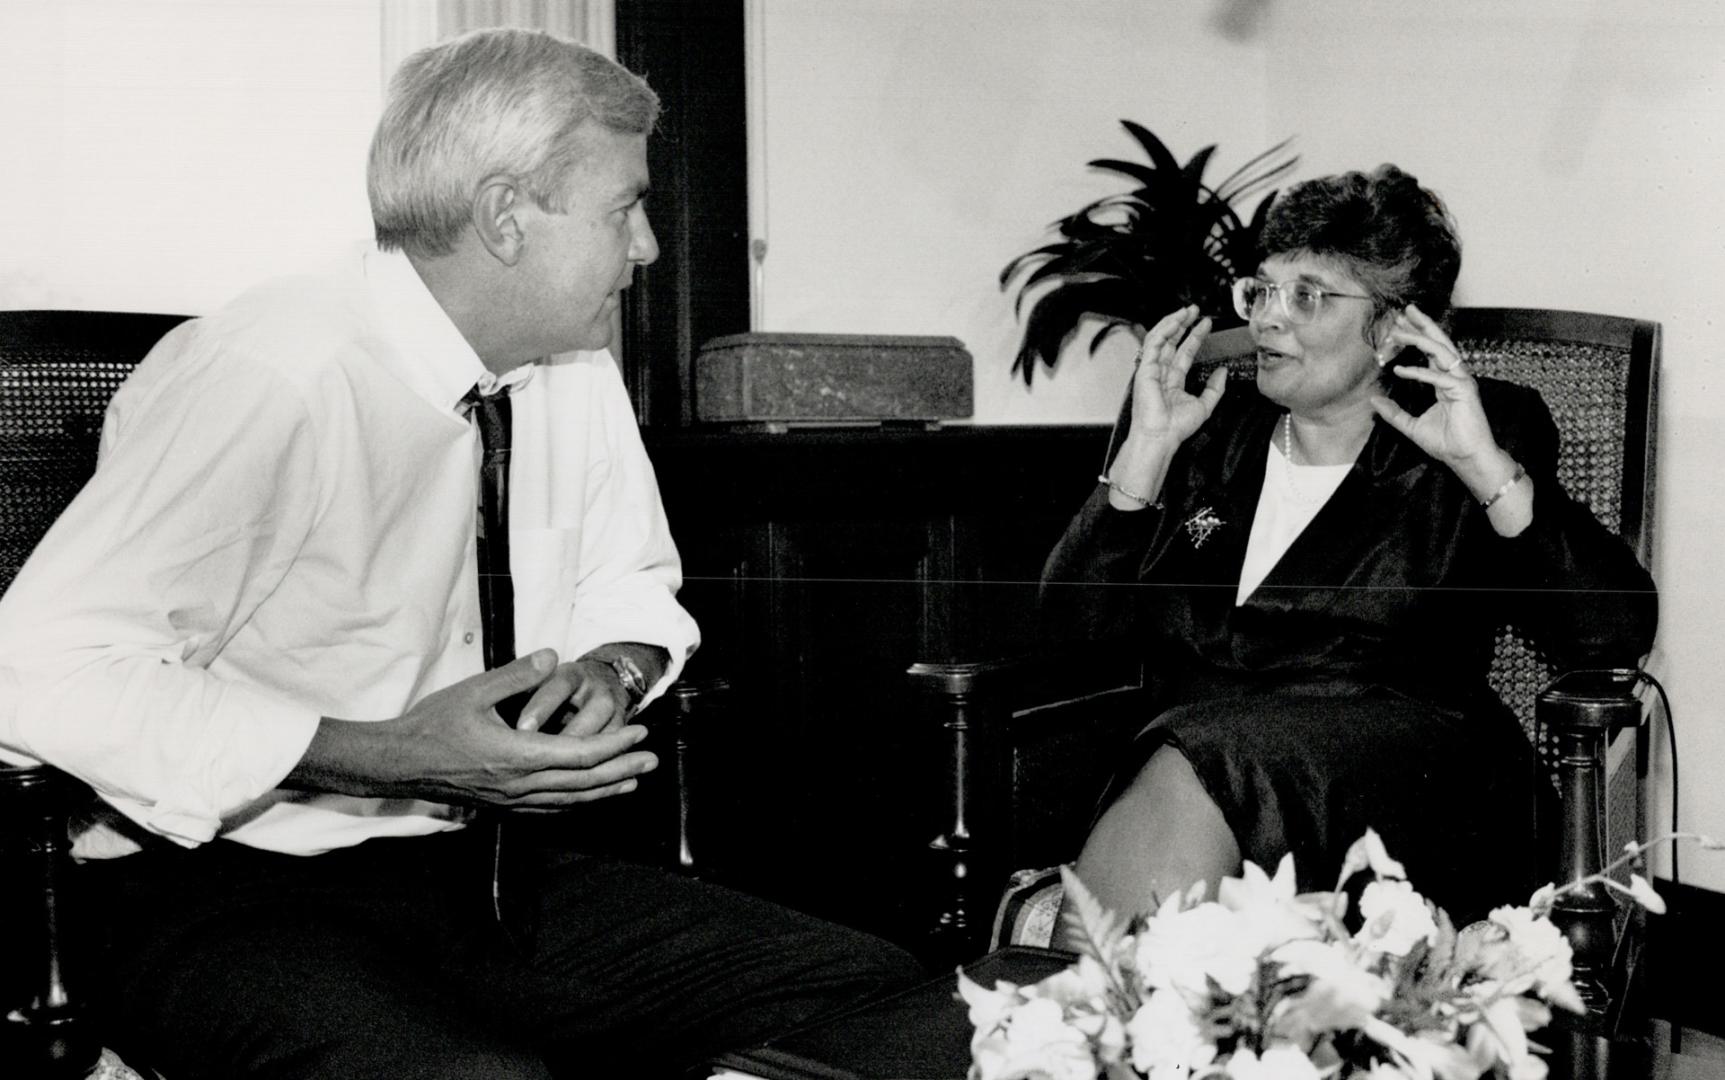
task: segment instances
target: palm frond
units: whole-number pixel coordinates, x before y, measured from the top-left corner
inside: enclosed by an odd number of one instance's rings
[[[1038,363],[1052,369],[1086,318],[1100,325],[1089,341],[1092,355],[1112,332],[1146,326],[1173,309],[1194,302],[1221,327],[1238,323],[1228,294],[1233,278],[1257,267],[1258,241],[1274,190],[1263,196],[1251,215],[1243,220],[1236,201],[1290,172],[1299,158],[1281,156],[1292,141],[1288,139],[1255,156],[1216,187],[1203,180],[1217,148],[1203,146],[1183,166],[1155,133],[1131,120],[1120,121],[1129,135],[1143,148],[1148,164],[1107,157],[1091,160],[1088,165],[1124,176],[1138,186],[1096,200],[1051,225],[1059,238],[1010,261],[999,275],[1002,290],[1018,285],[1013,311],[1024,320],[1023,337],[1012,367],[1030,385]]]
[[[1100,158],[1087,162],[1087,167],[1101,169],[1119,173],[1139,182],[1144,188],[1154,188],[1163,182],[1164,176],[1152,166],[1111,158]]]
[[[1230,201],[1256,188],[1293,168],[1300,159],[1295,154],[1259,173],[1252,172],[1264,162],[1283,151],[1292,143],[1292,139],[1286,139],[1250,159],[1218,184],[1215,189],[1223,199]]]
[[[1146,128],[1132,121],[1123,119],[1121,123],[1133,137],[1144,149],[1156,168],[1171,173],[1178,173],[1179,163],[1161,140]]]
[[[1095,316],[1138,325],[1144,325],[1143,292],[1123,277],[1061,282],[1035,299],[1025,317],[1023,339],[1011,369],[1030,385],[1037,362],[1053,369],[1065,345],[1077,332],[1085,317]]]
[[[1187,180],[1202,187],[1202,179],[1211,158],[1217,147],[1213,144],[1201,149],[1195,153],[1182,169],[1182,176]]]

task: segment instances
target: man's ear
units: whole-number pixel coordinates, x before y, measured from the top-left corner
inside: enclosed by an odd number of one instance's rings
[[[518,212],[526,196],[513,176],[497,175],[487,178],[480,186],[471,204],[471,220],[481,244],[493,257],[506,266],[514,266],[519,260],[525,245],[524,225]]]

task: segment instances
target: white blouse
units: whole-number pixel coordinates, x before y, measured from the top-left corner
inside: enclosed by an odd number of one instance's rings
[[[1253,520],[1236,597],[1236,606],[1242,605],[1257,588],[1286,551],[1338,488],[1352,467],[1351,463],[1331,466],[1301,466],[1286,460],[1273,438],[1269,442],[1264,482]]]

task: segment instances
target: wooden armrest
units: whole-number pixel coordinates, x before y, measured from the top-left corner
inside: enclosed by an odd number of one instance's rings
[[[1145,681],[1141,647],[1127,640],[1053,647],[1030,653],[960,661],[922,662],[911,665],[906,674],[915,689],[938,697],[1003,702],[1010,715],[1025,715],[1041,709],[1121,691],[1141,689]]]
[[[1646,714],[1637,691],[1640,681],[1635,669],[1582,669],[1565,672],[1540,693],[1536,702],[1536,715],[1539,723],[1551,732],[1586,731],[1614,732],[1635,727],[1645,722]]]
[[[693,837],[693,803],[691,778],[691,758],[699,755],[691,752],[692,743],[698,737],[695,728],[700,719],[728,706],[732,689],[727,679],[681,679],[671,685],[663,696],[670,714],[671,761],[676,795],[676,824],[674,857],[677,869],[692,876],[698,873]]]
[[[1565,672],[1540,694],[1535,703],[1537,723],[1551,734],[1557,749],[1557,775],[1563,806],[1559,869],[1560,881],[1576,882],[1599,873],[1603,867],[1604,825],[1600,811],[1606,780],[1607,743],[1624,731],[1644,740],[1648,711],[1637,692],[1641,680],[1634,669],[1590,669]],[[1596,882],[1566,893],[1555,900],[1551,920],[1567,935],[1573,951],[1574,980],[1591,1013],[1609,1025],[1616,1023],[1609,1012],[1622,1004],[1608,987],[1617,980],[1612,969],[1622,961],[1617,924],[1618,903],[1606,886]]]
[[[20,891],[20,914],[29,920],[20,936],[34,953],[25,963],[34,976],[23,986],[32,997],[28,1001],[3,1003],[9,1010],[2,1021],[8,1040],[22,1044],[27,1073],[55,1077],[81,1077],[97,1063],[102,1048],[68,986],[61,922],[64,907],[66,874],[70,866],[69,816],[85,788],[74,779],[47,765],[31,766],[0,766],[0,810],[12,854],[23,866],[6,876]]]
[[[1042,650],[1035,654],[913,664],[906,673],[911,685],[929,698],[932,714],[945,732],[946,788],[941,829],[928,846],[944,870],[943,902],[933,919],[929,937],[936,952],[961,960],[981,950],[999,890],[1018,857],[1064,859],[1077,852],[1032,850],[1052,844],[1018,844],[1020,836],[1064,834],[1067,817],[1085,818],[1090,809],[1081,784],[1060,793],[1070,805],[1055,807],[1013,790],[1027,780],[1026,753],[1038,754],[1040,765],[1058,761],[1059,776],[1073,774],[1073,761],[1086,760],[1091,770],[1106,759],[1106,750],[1087,738],[1103,734],[1096,721],[1073,720],[1087,705],[1143,688],[1143,666],[1138,651],[1127,642]],[[1037,802],[1036,807],[1019,807],[1021,801]]]

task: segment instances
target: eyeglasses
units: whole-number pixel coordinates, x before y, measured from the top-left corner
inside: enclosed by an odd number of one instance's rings
[[[1308,281],[1294,281],[1277,284],[1254,277],[1236,279],[1231,287],[1235,311],[1243,319],[1248,320],[1263,313],[1272,294],[1278,299],[1282,313],[1292,325],[1301,325],[1311,322],[1322,309],[1325,300],[1331,298],[1373,300],[1371,296],[1334,292]]]

